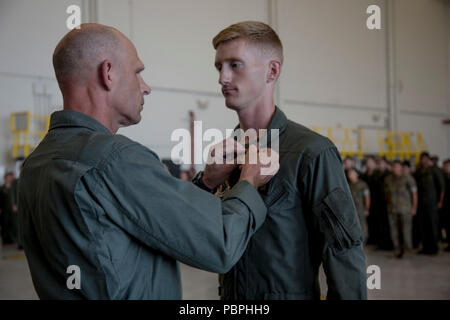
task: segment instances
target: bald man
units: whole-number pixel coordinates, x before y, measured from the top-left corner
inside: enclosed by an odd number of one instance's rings
[[[120,127],[136,124],[141,120],[144,97],[152,91],[140,75],[144,67],[132,43],[116,29],[96,24],[83,24],[80,29],[69,32],[57,45],[53,57],[54,71],[64,99],[64,110],[52,114],[48,133],[38,147],[25,161],[19,185],[20,232],[35,288],[41,299],[181,299],[180,275],[177,260],[195,267],[222,273],[228,271],[241,256],[250,238],[266,218],[266,206],[256,190],[273,176],[260,176],[260,164],[244,164],[239,183],[221,200],[208,192],[228,177],[235,165],[210,165],[197,180],[197,185],[171,177],[164,168],[156,154],[142,145],[116,133]]]

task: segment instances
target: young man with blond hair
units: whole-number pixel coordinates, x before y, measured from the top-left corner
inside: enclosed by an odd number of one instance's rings
[[[220,276],[220,294],[222,299],[319,299],[321,295],[318,283],[319,265],[323,264],[328,286],[328,299],[366,299],[367,294],[366,285],[365,257],[362,247],[362,233],[342,167],[342,161],[338,151],[331,141],[301,125],[287,119],[284,113],[274,103],[274,88],[283,64],[283,49],[280,39],[271,27],[263,23],[250,21],[234,24],[221,31],[213,40],[213,45],[216,50],[215,66],[219,73],[219,80],[227,107],[236,111],[239,119],[238,128],[243,130],[278,129],[280,170],[268,184],[259,190],[268,209],[268,218],[260,229],[248,243],[245,253],[231,271]],[[259,138],[259,148],[264,147]]]

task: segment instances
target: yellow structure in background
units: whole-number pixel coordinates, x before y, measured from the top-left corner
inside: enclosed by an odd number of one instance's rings
[[[376,138],[378,146],[378,156],[391,160],[397,159],[404,160],[409,160],[414,157],[417,163],[420,153],[428,149],[425,141],[420,132],[395,132],[387,130],[376,130]],[[366,133],[364,129],[358,128],[354,129],[335,127],[313,127],[312,130],[329,138],[337,147],[343,159],[347,156],[352,157],[356,155],[361,159],[368,154],[364,149]]]
[[[42,139],[43,139],[49,128],[50,116],[46,115],[31,114],[28,110],[23,112],[18,112],[10,114],[10,130],[13,137],[12,154],[15,159],[27,157],[36,147]]]
[[[50,119],[50,115],[31,114],[29,111],[19,112],[10,114],[10,130],[13,136],[12,154],[15,159],[27,157],[36,147],[48,131]],[[420,132],[396,132],[385,130],[376,130],[376,138],[378,145],[378,156],[385,157],[389,160],[398,159],[410,159],[414,157],[418,161],[420,153],[427,150],[427,146]],[[366,133],[364,129],[358,128],[353,129],[336,127],[313,127],[312,130],[329,138],[337,146],[342,158],[357,156],[361,159],[369,153],[364,150]]]
[[[355,155],[362,159],[364,155],[363,144],[365,135],[363,129],[353,129],[337,127],[313,127],[312,130],[318,133],[328,137],[337,147],[342,157],[344,158],[347,156],[353,157]]]
[[[402,159],[409,159],[413,157],[418,161],[421,152],[425,151],[428,149],[425,141],[422,136],[420,132],[396,132],[385,130],[378,130],[377,133],[377,138],[379,149],[379,157],[385,157],[389,160],[393,160],[397,158]]]

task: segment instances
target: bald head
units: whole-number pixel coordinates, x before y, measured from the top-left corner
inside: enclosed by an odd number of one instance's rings
[[[55,72],[63,97],[64,109],[74,110],[89,115],[101,123],[113,133],[117,132],[119,127],[135,124],[140,121],[144,103],[144,96],[149,94],[151,90],[142,78],[141,73],[144,69],[144,65],[138,56],[136,48],[128,38],[114,28],[97,24],[82,24],[80,29],[75,29],[69,32],[58,44],[54,52],[53,61]]]
[[[114,61],[120,64],[120,59],[117,59],[117,54],[122,51],[126,37],[121,33],[117,29],[99,24],[90,23],[88,24],[82,24],[80,29],[75,29],[71,31],[63,37],[56,47],[53,56],[53,64],[56,77],[61,88],[65,86],[66,83],[70,82],[80,84],[84,84],[91,73],[106,59]]]

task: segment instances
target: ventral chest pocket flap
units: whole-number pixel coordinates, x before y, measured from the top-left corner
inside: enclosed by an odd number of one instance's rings
[[[271,180],[270,182],[263,186],[258,189],[259,192],[265,203],[268,208],[274,205],[279,202],[284,198],[287,196],[288,190],[285,185],[284,182]]]

